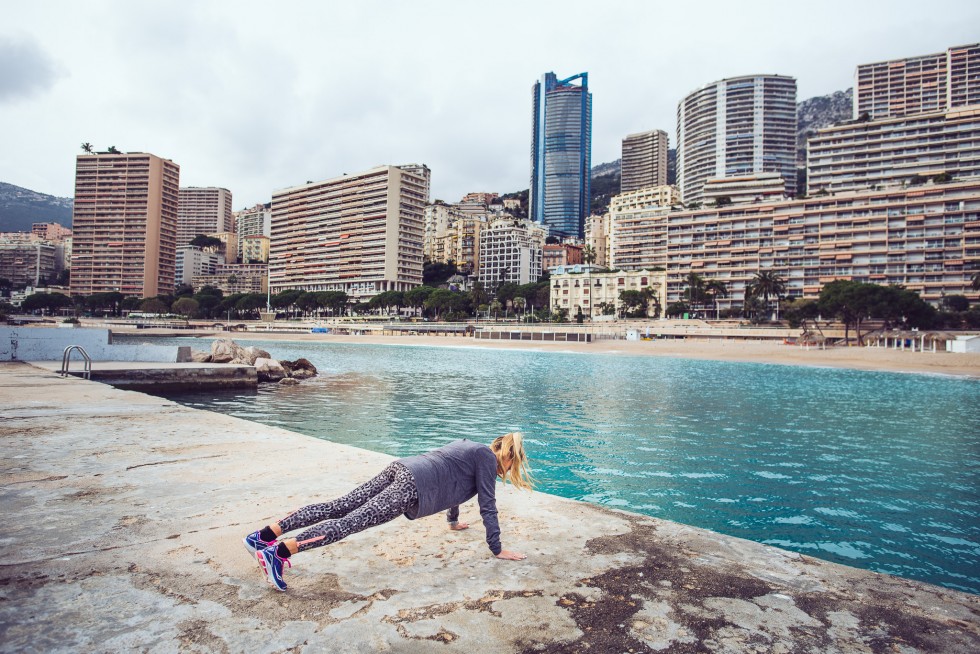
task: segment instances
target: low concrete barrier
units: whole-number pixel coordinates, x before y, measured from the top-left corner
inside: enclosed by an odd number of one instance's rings
[[[67,329],[36,327],[0,327],[0,361],[61,361],[65,348],[79,344],[94,361],[157,362],[185,362],[191,360],[190,347],[166,346],[142,344],[113,344],[110,330],[94,328],[73,328]]]

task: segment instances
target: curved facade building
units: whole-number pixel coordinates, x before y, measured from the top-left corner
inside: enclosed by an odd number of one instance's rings
[[[684,203],[703,202],[703,187],[709,179],[749,176],[758,173],[777,172],[786,181],[786,193],[792,197],[796,192],[795,144],[797,124],[796,101],[796,80],[791,77],[775,75],[754,75],[727,79],[703,86],[691,93],[677,105],[677,180]]]
[[[582,238],[584,231],[584,222],[590,211],[591,151],[591,115],[592,99],[588,87],[588,73],[582,73],[560,81],[554,73],[547,73],[533,86],[533,124],[529,202],[531,219],[548,227],[552,236]],[[578,79],[580,84],[572,85]]]

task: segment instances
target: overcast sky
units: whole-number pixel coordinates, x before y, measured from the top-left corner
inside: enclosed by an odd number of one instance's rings
[[[942,51],[951,46],[980,41],[980,2],[744,2],[491,1],[305,2],[90,0],[0,0],[0,180],[57,196],[73,196],[75,158],[82,143],[157,154],[181,165],[181,186],[219,186],[232,190],[236,210],[270,200],[273,190],[385,164],[424,163],[431,167],[433,197],[453,202],[469,191],[511,192],[528,187],[532,84],[549,70],[564,78],[587,70],[593,98],[593,164],[618,159],[623,135],[664,128],[675,146],[676,103],[693,89],[721,78],[770,72],[797,77],[799,100],[848,88],[857,64]]]

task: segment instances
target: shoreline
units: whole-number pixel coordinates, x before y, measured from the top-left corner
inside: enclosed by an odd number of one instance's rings
[[[470,337],[418,335],[385,336],[377,335],[290,334],[251,332],[228,333],[218,332],[208,336],[198,335],[193,337],[204,340],[224,338],[262,341],[340,343],[505,349],[531,351],[581,353],[618,356],[653,356],[734,362],[832,368],[913,374],[932,374],[980,380],[980,353],[915,352],[875,347],[831,347],[823,350],[816,346],[804,347],[773,342],[695,339],[665,339],[649,341],[608,340],[590,343],[560,342],[479,340]],[[115,332],[122,336],[153,336],[151,329],[134,332]]]

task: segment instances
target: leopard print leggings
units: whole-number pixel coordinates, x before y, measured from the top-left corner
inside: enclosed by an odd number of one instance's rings
[[[414,478],[408,469],[399,463],[393,462],[374,478],[342,497],[329,502],[309,505],[293,512],[278,522],[284,533],[307,527],[311,527],[296,536],[300,551],[322,546],[338,541],[350,535],[387,522],[403,514],[418,501],[418,493]]]

